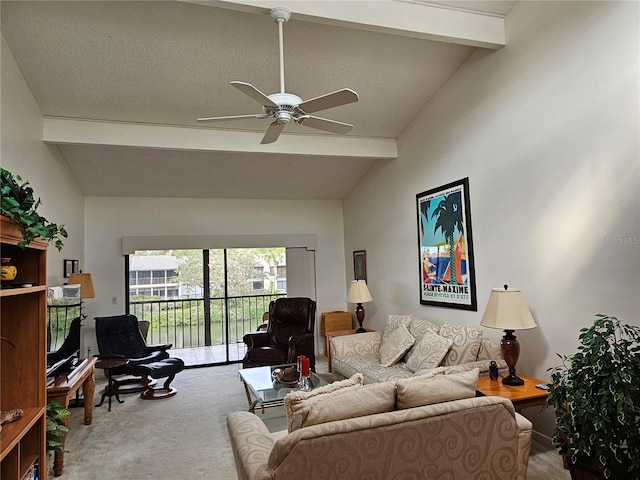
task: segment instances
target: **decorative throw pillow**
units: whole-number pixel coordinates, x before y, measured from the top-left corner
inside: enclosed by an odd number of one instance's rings
[[[422,337],[426,332],[438,333],[440,326],[431,322],[412,316],[412,319],[408,327],[411,334],[416,340],[414,345],[406,354],[404,358],[404,362],[408,362],[414,354],[414,352]]]
[[[298,391],[292,392],[285,396],[284,402],[287,419],[287,427],[289,432],[301,427],[304,410],[310,405],[321,400],[323,396],[329,395],[338,390],[360,388],[363,384],[363,374],[357,373],[347,379],[334,382],[325,386],[320,387],[308,392]]]
[[[500,344],[487,339],[483,338],[477,360],[496,360],[503,359],[501,348]]]
[[[467,398],[471,398],[475,396],[477,383],[480,369],[476,369],[466,372],[454,374],[450,374],[428,375],[399,380],[396,385],[396,405],[398,409],[404,409]]]
[[[414,343],[415,339],[409,332],[405,325],[401,325],[397,328],[388,334],[385,340],[384,335],[381,341],[379,353],[382,367],[388,367],[394,364],[404,356],[404,355]]]
[[[437,334],[439,333],[440,325],[431,322],[426,320],[421,319],[412,315],[412,320],[410,326],[410,331],[415,337],[414,332],[420,332],[424,333],[426,331],[431,331]]]
[[[387,320],[382,336],[382,341],[392,332],[398,328],[399,326],[404,325],[409,329],[413,317],[410,315],[392,315],[388,315]]]
[[[314,425],[351,418],[393,411],[395,406],[396,396],[394,382],[382,382],[364,385],[358,388],[343,388],[330,393],[321,395],[316,398],[302,401],[290,431]]]
[[[420,340],[415,343],[407,355],[408,359],[404,367],[413,372],[423,369],[434,368],[440,364],[447,353],[453,342],[451,339],[445,338],[428,331],[421,336]]]
[[[445,338],[451,339],[453,343],[443,362],[443,366],[456,365],[476,361],[480,350],[483,331],[478,328],[469,327],[461,325],[456,325],[445,322],[440,329],[439,335]]]

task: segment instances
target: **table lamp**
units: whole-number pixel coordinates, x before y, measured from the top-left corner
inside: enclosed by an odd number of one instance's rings
[[[509,375],[502,380],[504,385],[515,386],[524,386],[524,381],[516,375],[515,367],[519,358],[520,348],[519,342],[513,334],[515,330],[535,328],[537,326],[531,314],[520,289],[510,289],[504,284],[504,289],[496,288],[492,289],[481,323],[484,327],[503,329],[505,334],[501,341],[501,351],[509,369]]]
[[[81,297],[80,308],[81,318],[85,318],[82,312],[82,300],[88,298],[95,298],[95,292],[92,280],[91,274],[80,271],[79,273],[72,273],[69,277],[68,284],[78,284],[81,286],[80,291],[80,299]]]
[[[362,333],[366,332],[362,325],[365,315],[365,310],[361,303],[364,303],[373,301],[365,280],[354,280],[350,283],[346,300],[347,303],[356,303],[357,305],[355,312],[359,327],[356,331],[356,333]]]

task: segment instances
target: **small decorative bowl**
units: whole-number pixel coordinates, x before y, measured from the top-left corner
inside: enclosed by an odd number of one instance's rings
[[[294,385],[298,382],[299,378],[299,374],[295,368],[296,367],[285,367],[284,369],[278,368],[274,369],[272,373],[274,380],[280,383],[287,385]]]

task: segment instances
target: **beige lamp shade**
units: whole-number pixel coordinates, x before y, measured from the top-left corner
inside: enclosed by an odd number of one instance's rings
[[[95,292],[92,280],[91,273],[80,273],[72,273],[69,277],[68,284],[80,284],[81,286],[80,296],[82,299],[89,298],[95,298]]]
[[[505,288],[496,288],[492,289],[481,323],[482,326],[505,330],[515,330],[535,328],[537,325],[532,316],[520,289],[509,289],[505,284]]]
[[[373,301],[365,280],[354,280],[350,282],[350,283],[346,300],[347,303],[364,303]]]

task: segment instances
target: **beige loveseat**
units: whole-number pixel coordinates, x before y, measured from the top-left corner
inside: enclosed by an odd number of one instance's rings
[[[396,478],[427,479],[435,478],[458,479],[484,478],[494,480],[525,479],[531,443],[531,423],[515,412],[511,401],[498,397],[473,397],[414,407],[410,406],[417,396],[406,392],[415,385],[386,382],[360,386],[359,390],[338,395],[330,403],[332,410],[357,409],[360,405],[366,410],[389,407],[386,397],[399,395],[389,411],[322,422],[328,413],[318,401],[306,409],[292,432],[270,433],[258,415],[246,412],[235,412],[226,419],[239,480],[262,480],[271,479],[294,480],[386,480]],[[404,405],[399,397],[402,391],[405,395]],[[446,394],[457,389],[445,387]],[[456,375],[438,375],[439,379]],[[360,394],[360,401],[351,397]],[[338,416],[347,414],[343,410]]]
[[[453,373],[472,370],[478,368],[481,374],[488,373],[490,362],[495,361],[500,371],[504,370],[507,366],[501,354],[499,344],[482,337],[483,329],[445,323],[441,325],[420,319],[412,315],[389,315],[383,332],[371,332],[334,337],[331,340],[332,373],[336,379],[348,378],[357,373],[363,373],[365,384],[370,383],[397,380],[422,375],[436,369],[440,373]],[[390,365],[384,365],[381,356],[381,349],[386,339],[400,328],[404,328],[413,342],[403,343],[406,350],[399,358]]]

